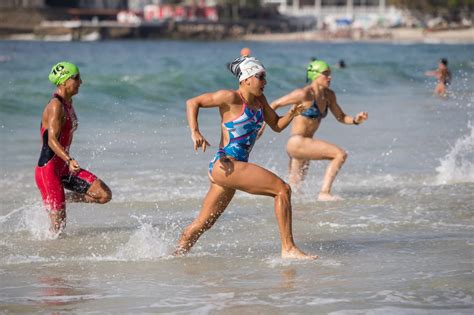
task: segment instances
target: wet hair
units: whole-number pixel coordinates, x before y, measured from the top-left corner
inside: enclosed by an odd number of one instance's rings
[[[345,68],[346,66],[345,61],[341,59],[342,60],[339,60],[338,64],[340,68]]]
[[[441,58],[440,61],[440,63],[445,64],[443,65],[447,66],[448,62],[447,58]]]

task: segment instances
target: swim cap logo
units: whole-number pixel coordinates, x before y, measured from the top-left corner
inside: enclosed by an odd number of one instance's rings
[[[261,66],[255,65],[254,65],[249,68],[243,70],[247,72],[247,74],[251,75],[254,71],[259,71],[261,70]]]
[[[62,64],[58,64],[53,70],[52,72],[56,75],[59,74],[57,73],[64,69],[64,66]],[[61,73],[60,74],[61,76]]]
[[[63,64],[58,64],[53,71],[52,71],[54,75],[59,75],[59,78],[61,78],[66,75],[70,73],[71,72],[62,65]]]
[[[264,67],[260,61],[253,57],[241,56],[232,62],[227,65],[227,67],[232,73],[240,82],[260,72],[265,71]]]
[[[307,82],[313,81],[314,80],[322,73],[330,68],[328,64],[324,61],[320,60],[314,60],[308,65],[307,70]]]

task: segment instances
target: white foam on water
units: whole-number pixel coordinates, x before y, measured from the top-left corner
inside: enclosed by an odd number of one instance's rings
[[[36,255],[12,255],[10,256],[5,258],[3,262],[1,262],[6,264],[7,265],[28,264],[31,263],[43,263],[50,262],[53,260],[50,258],[43,257]]]
[[[306,303],[308,305],[324,305],[338,303],[346,302],[350,302],[350,300],[346,299],[325,298],[318,297],[314,298],[311,301]]]
[[[456,142],[454,146],[446,156],[440,160],[440,165],[435,169],[438,173],[436,180],[437,185],[464,182],[474,182],[474,127],[470,122],[468,126],[470,129],[470,134],[460,138]]]
[[[424,309],[401,307],[379,307],[371,309],[344,309],[328,313],[326,314],[331,315],[404,315],[408,314],[413,315],[422,315],[445,314],[470,314],[470,310],[450,310],[448,311],[444,309],[438,310],[434,309],[422,310]]]
[[[38,203],[28,204],[12,211],[6,215],[0,218],[0,223],[5,225],[5,228],[2,227],[2,231],[6,231],[8,229],[13,229],[14,232],[27,231],[33,240],[49,240],[58,238],[58,235],[49,231],[50,224],[50,220],[47,213],[42,204]],[[10,222],[14,222],[8,228],[7,225]]]
[[[447,306],[459,307],[472,306],[473,302],[473,297],[465,292],[456,290],[446,290],[433,295],[420,295],[420,293],[416,291],[406,291],[402,292],[393,290],[383,290],[376,293],[375,296],[370,297],[370,299],[375,299],[394,304],[407,305],[422,307],[428,304],[432,306],[444,307]]]
[[[144,220],[152,220],[145,216],[139,217],[133,216],[131,217],[137,219],[140,224],[138,230],[131,235],[129,240],[122,246],[118,250],[115,257],[120,260],[134,261],[141,260],[151,260],[157,258],[161,258],[169,256],[171,252],[171,249],[174,243],[171,237],[167,235],[166,231],[160,231],[158,227],[154,227],[151,223],[144,222]]]
[[[286,259],[279,257],[269,257],[264,260],[264,261],[270,268],[283,267],[292,265],[301,264],[313,263],[318,262],[318,259],[314,260],[304,259]]]

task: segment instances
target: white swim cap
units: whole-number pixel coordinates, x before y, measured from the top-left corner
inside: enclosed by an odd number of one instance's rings
[[[257,74],[266,70],[263,65],[260,61],[253,57],[248,57],[244,56],[236,59],[231,63],[228,64],[228,68],[232,73],[240,82]]]

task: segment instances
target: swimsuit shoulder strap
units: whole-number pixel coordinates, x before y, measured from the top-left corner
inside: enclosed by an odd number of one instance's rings
[[[310,89],[313,100],[312,107],[313,105],[316,109],[320,110],[319,109],[317,105],[316,96],[312,88]]]
[[[67,102],[62,96],[57,93],[54,93],[52,97],[52,98],[56,98],[60,101],[63,106],[68,107],[72,107],[72,100],[71,103]]]

